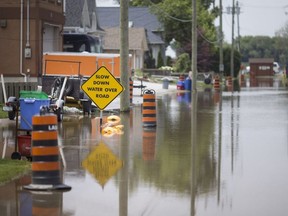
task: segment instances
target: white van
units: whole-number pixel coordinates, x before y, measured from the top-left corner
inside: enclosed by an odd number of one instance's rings
[[[278,63],[279,62],[273,62],[273,69],[274,73],[279,73],[280,71],[280,67]]]

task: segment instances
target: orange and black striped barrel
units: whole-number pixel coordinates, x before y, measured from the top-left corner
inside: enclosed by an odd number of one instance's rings
[[[147,160],[147,161],[156,159],[155,158],[155,154],[156,138],[156,128],[151,128],[147,129],[144,129],[143,131],[143,135],[142,152],[142,156],[143,160]]]
[[[143,127],[155,127],[157,119],[156,118],[156,106],[155,91],[153,90],[148,89],[143,91],[143,96],[142,115],[142,119]]]
[[[231,91],[229,92],[233,91],[233,82],[232,84],[233,81],[232,76],[228,76],[226,79],[227,91]]]
[[[130,96],[130,103],[134,102],[133,101],[133,81],[130,76],[129,80],[129,84]]]
[[[31,151],[32,159],[32,167],[31,165],[32,173],[32,180],[34,184],[60,184],[60,165],[59,154],[57,124],[57,115],[46,115],[44,116],[34,116],[32,119],[33,130],[32,133],[32,147]]]
[[[214,90],[219,91],[220,89],[220,80],[218,75],[216,75],[214,79]]]
[[[32,215],[35,216],[48,215],[59,216],[63,215],[62,212],[63,206],[62,208],[63,198],[63,193],[57,192],[59,193],[36,192],[38,193],[36,193],[32,192]]]
[[[59,156],[60,154],[58,144],[57,118],[57,116],[53,114],[49,115],[36,115],[32,117],[32,127],[33,129],[31,137],[32,139],[32,146],[31,150],[32,162],[31,168],[32,174],[32,185],[23,188],[34,190],[50,190],[57,189],[70,190],[71,187],[61,184],[61,171],[60,173],[61,166]]]

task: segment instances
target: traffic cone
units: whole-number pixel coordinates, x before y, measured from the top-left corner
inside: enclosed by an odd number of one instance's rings
[[[31,137],[32,139],[32,145],[31,149],[32,163],[31,167],[32,171],[32,182],[29,186],[24,186],[24,189],[31,190],[38,190],[42,191],[53,190],[70,190],[72,187],[62,184],[61,179],[61,175],[60,168],[61,166],[59,158],[60,153],[59,150],[58,143],[57,120],[57,116],[53,114],[49,114],[47,115],[37,115],[32,117],[32,125],[33,129]]]
[[[219,91],[220,91],[220,79],[218,75],[216,75],[214,79],[214,90]]]
[[[155,91],[153,90],[148,90],[150,89],[143,91],[143,98],[142,115],[142,119],[143,127],[155,127],[156,125],[157,120],[156,117],[156,106],[155,95]]]

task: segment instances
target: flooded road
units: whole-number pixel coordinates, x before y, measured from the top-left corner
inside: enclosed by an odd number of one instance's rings
[[[39,215],[45,213],[49,215],[80,216],[100,215],[115,216],[137,215],[206,216],[256,216],[287,215],[288,207],[288,90],[280,85],[272,82],[271,86],[263,85],[259,87],[250,86],[233,93],[226,91],[219,93],[209,90],[202,91],[195,94],[181,92],[157,95],[157,126],[153,128],[142,128],[141,106],[134,106],[130,113],[120,115],[124,134],[107,137],[99,135],[99,119],[94,117],[68,116],[59,126],[58,141],[62,148],[62,161],[65,166],[63,170],[63,182],[73,188],[69,192],[32,192],[23,190],[22,185],[30,184],[32,179],[29,175],[0,187],[0,209],[1,215]],[[14,151],[13,124],[1,125],[1,137],[2,143],[6,142],[7,158]]]

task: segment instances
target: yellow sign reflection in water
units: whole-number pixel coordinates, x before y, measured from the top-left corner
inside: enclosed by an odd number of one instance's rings
[[[102,187],[103,187],[110,178],[115,175],[118,170],[123,166],[123,162],[119,159],[117,157],[103,142],[100,142],[96,147],[87,157],[82,163],[82,165],[87,171],[93,175]]]

